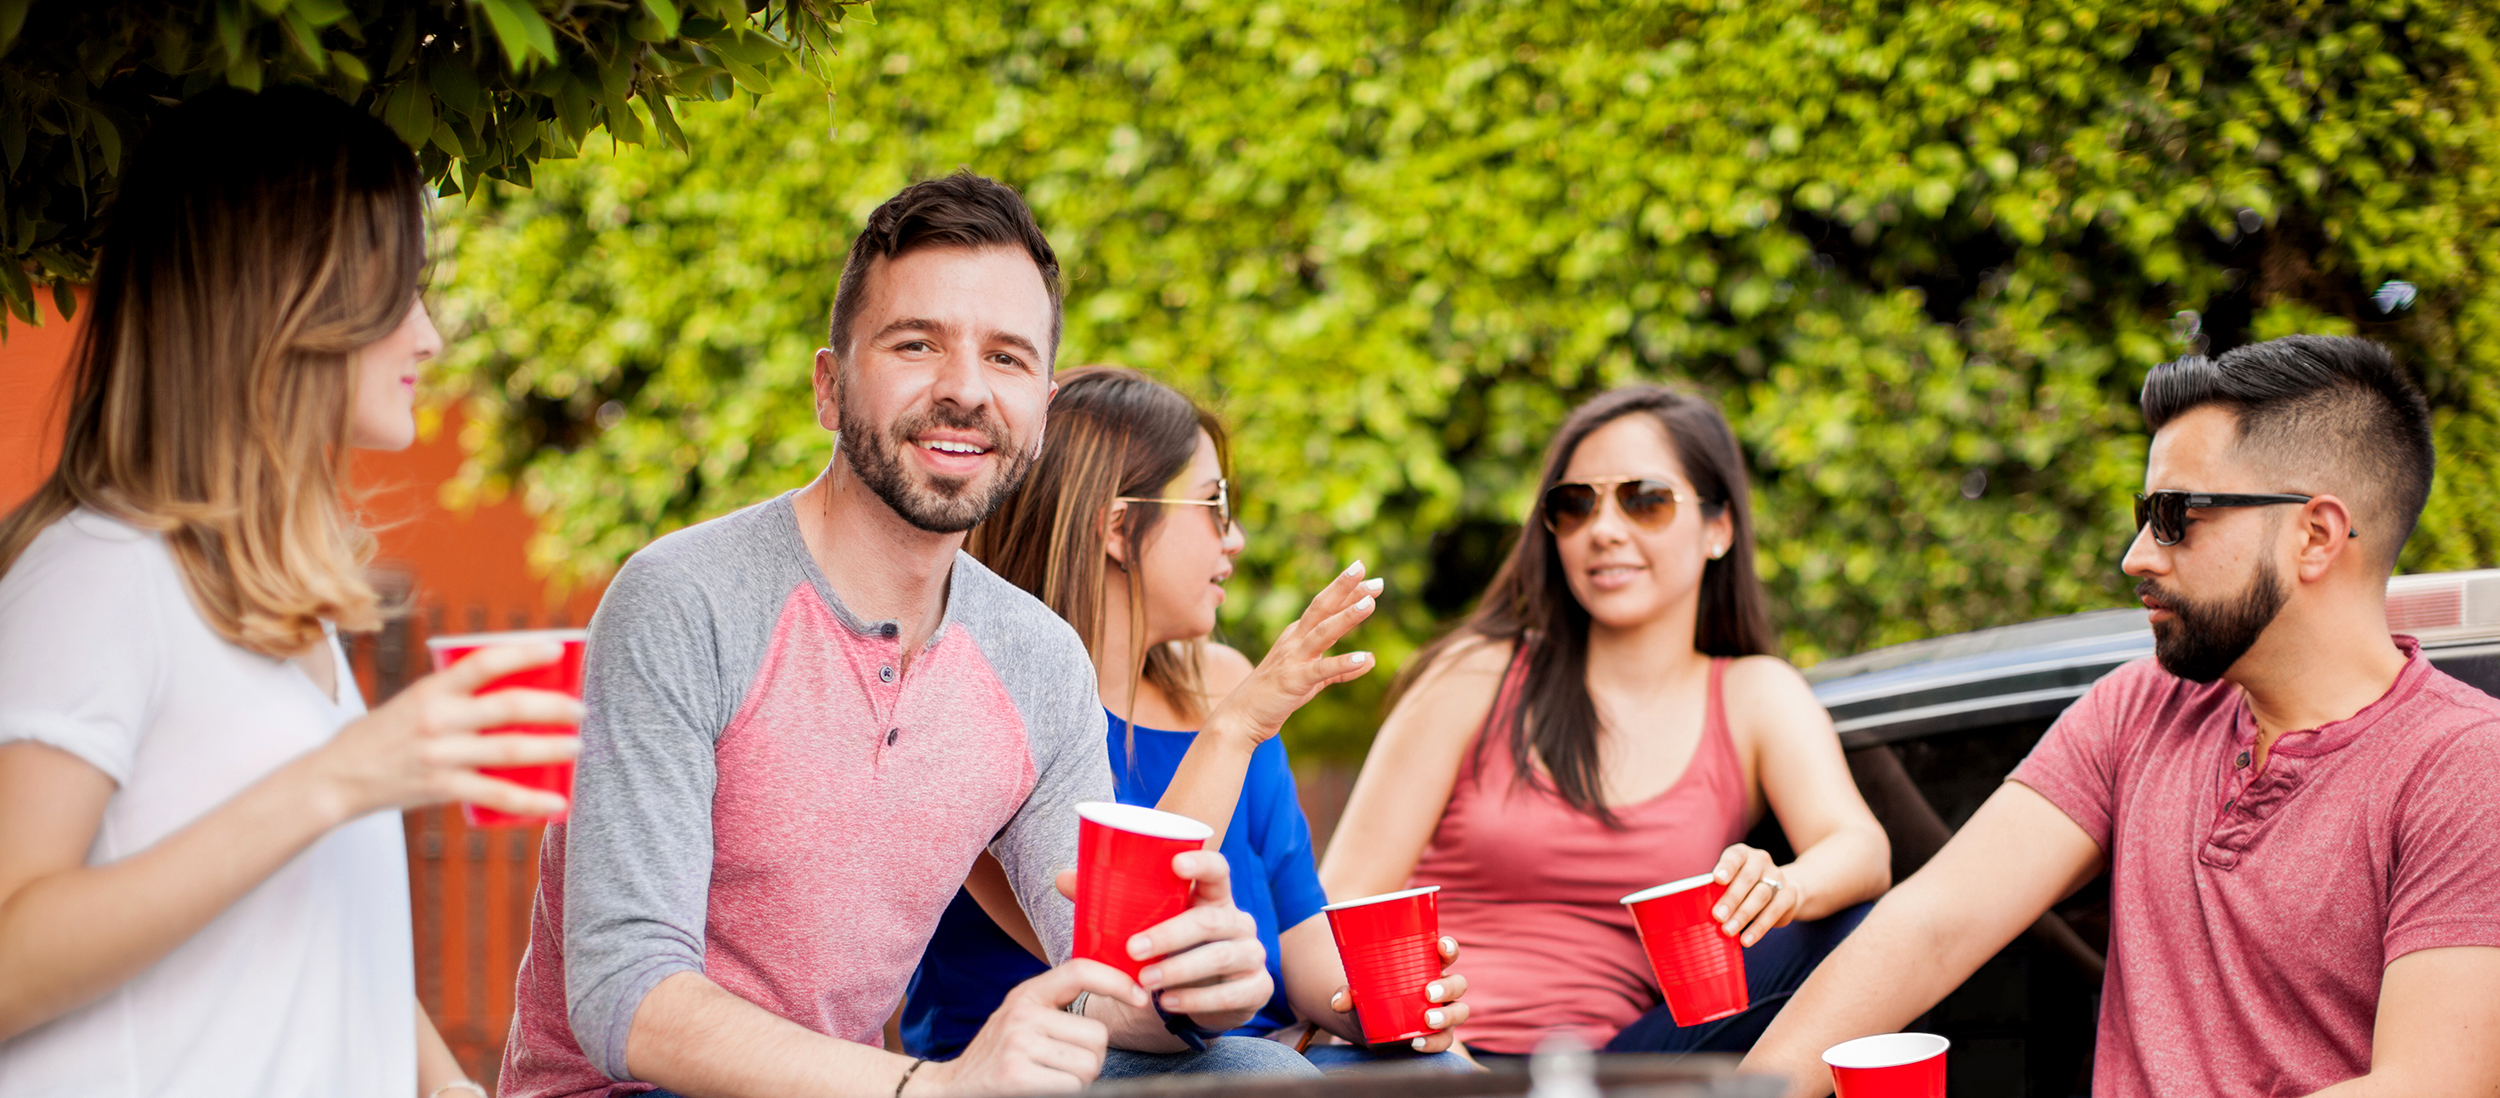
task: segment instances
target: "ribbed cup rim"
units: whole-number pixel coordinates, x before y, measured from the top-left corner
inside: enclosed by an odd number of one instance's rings
[[[1619,903],[1629,905],[1699,887],[1714,880],[1714,875],[1708,873],[1660,885],[1631,894],[1622,898]]]
[[[1202,842],[1213,836],[1213,829],[1201,822],[1190,818],[1145,807],[1108,802],[1084,802],[1076,805],[1076,811],[1081,818],[1115,829],[1166,839]]]
[[[427,641],[429,648],[465,648],[501,645],[558,644],[587,640],[587,631],[583,629],[568,628],[469,633],[429,637]]]
[[[1941,1035],[1911,1032],[1873,1035],[1843,1042],[1824,1051],[1821,1058],[1828,1066],[1844,1069],[1873,1069],[1902,1066],[1917,1063],[1941,1054],[1949,1049],[1950,1041]]]
[[[1323,911],[1333,911],[1399,900],[1437,892],[1442,886],[1427,886],[1340,902],[1323,906]]]

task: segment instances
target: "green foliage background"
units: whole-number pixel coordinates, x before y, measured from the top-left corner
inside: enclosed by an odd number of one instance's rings
[[[1524,514],[1545,435],[1573,403],[1614,383],[1655,378],[1709,393],[1725,408],[1754,461],[1765,571],[1795,660],[2120,602],[2126,499],[2142,475],[2136,386],[2158,360],[2294,331],[2362,332],[2392,343],[2421,372],[2438,406],[2442,477],[2405,565],[2455,569],[2493,560],[2500,200],[2491,5],[2447,2],[1624,2],[1092,1],[944,7],[911,0],[849,34],[832,101],[797,93],[687,108],[680,120],[697,154],[627,150],[539,168],[535,189],[485,188],[445,218],[453,260],[442,289],[480,490],[517,485],[546,519],[542,563],[595,574],[660,533],[805,482],[831,452],[809,415],[808,370],[847,241],[866,211],[909,181],[967,166],[1022,187],[1073,274],[1064,364],[1112,360],[1148,369],[1216,404],[1236,429],[1250,543],[1225,629],[1253,654],[1335,568],[1359,556],[1390,578],[1388,609],[1358,639],[1392,667],[1464,606]],[[1351,756],[1368,740],[1385,674],[1317,702],[1288,733],[1296,752]],[[2383,314],[2369,295],[2390,278],[2420,287],[2412,305]]]

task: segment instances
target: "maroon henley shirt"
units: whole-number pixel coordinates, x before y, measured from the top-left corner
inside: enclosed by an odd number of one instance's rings
[[[2146,658],[2107,675],[2066,712],[2011,777],[2056,804],[2106,852],[2111,874],[2111,942],[2099,1022],[2093,1089],[2096,1098],[2268,1098],[2303,1095],[2369,1072],[2383,968],[2404,954],[2445,946],[2500,946],[2500,701],[2432,668],[2412,637],[2395,637],[2408,661],[2387,694],[2348,719],[2280,736],[2262,770],[2251,764],[2258,730],[2238,687],[2223,681],[2201,686],[2170,675]]]

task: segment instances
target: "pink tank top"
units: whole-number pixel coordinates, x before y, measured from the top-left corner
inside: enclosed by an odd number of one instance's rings
[[[1506,717],[1525,687],[1524,643],[1456,781],[1443,815],[1409,882],[1410,887],[1437,885],[1442,930],[1462,945],[1456,970],[1468,976],[1471,1015],[1459,1035],[1472,1047],[1500,1053],[1530,1053],[1545,1034],[1567,1030],[1594,1049],[1663,1000],[1620,898],[1643,888],[1711,871],[1725,847],[1743,838],[1748,797],[1722,704],[1721,687],[1727,659],[1712,660],[1702,736],[1684,772],[1666,790],[1643,802],[1616,809],[1619,831],[1571,807],[1541,781],[1518,783],[1506,738]]]

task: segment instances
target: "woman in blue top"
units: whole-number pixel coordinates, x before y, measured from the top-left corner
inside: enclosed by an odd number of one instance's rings
[[[1183,395],[1132,370],[1094,367],[1062,373],[1042,453],[1020,489],[973,532],[966,549],[997,573],[1033,593],[1074,626],[1095,660],[1099,690],[1109,716],[1109,753],[1118,800],[1187,815],[1215,827],[1233,871],[1234,901],[1256,919],[1277,994],[1236,1036],[1271,1036],[1305,1021],[1354,1044],[1308,1049],[1322,1066],[1366,1059],[1327,921],[1308,828],[1277,732],[1286,718],[1328,685],[1358,677],[1372,667],[1369,653],[1329,656],[1328,648],[1369,615],[1383,581],[1365,580],[1358,562],[1323,590],[1255,668],[1237,650],[1207,641],[1244,536],[1230,513],[1225,436],[1220,424]],[[914,1056],[942,1059],[957,1055],[1013,985],[1042,971],[1041,950],[994,861],[984,856],[941,922],[907,993],[902,1042]],[[1384,1055],[1427,1057],[1464,1070],[1451,1030],[1466,1017],[1464,977],[1446,973],[1438,985],[1438,1031]],[[1455,942],[1443,938],[1444,961],[1455,956]]]

